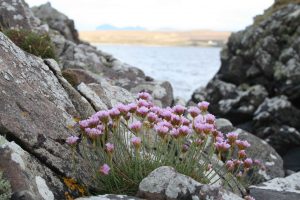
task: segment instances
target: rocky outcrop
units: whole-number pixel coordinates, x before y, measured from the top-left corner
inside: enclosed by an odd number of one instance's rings
[[[254,198],[258,199],[262,199],[283,200],[296,200],[300,199],[300,190],[299,192],[300,184],[300,172],[299,172],[284,178],[276,178],[267,182],[261,184],[256,186],[251,186],[250,189],[250,193]]]
[[[31,30],[38,27],[40,24],[40,20],[36,17],[34,15],[28,5],[24,0],[0,0],[0,31],[2,27],[2,29],[9,28],[20,28],[24,29]]]
[[[299,27],[300,23],[300,8],[299,1],[284,1],[278,0],[273,7],[257,20],[253,25],[248,27],[243,31],[238,32],[231,35],[227,44],[222,51],[221,56],[221,68],[212,80],[206,86],[195,91],[189,103],[191,104],[196,103],[202,100],[208,100],[211,104],[211,112],[221,117],[229,119],[235,126],[240,127],[262,138],[274,147],[276,151],[284,157],[289,150],[299,147],[300,143],[299,133],[300,127],[300,86],[300,61],[299,57],[300,53],[300,31]]]
[[[32,10],[35,16],[40,19],[43,23],[48,24],[50,28],[56,30],[68,40],[73,41],[71,42],[79,43],[78,33],[75,27],[74,21],[70,19],[65,15],[61,13],[52,7],[50,3],[49,2],[47,3],[42,5],[38,7],[33,7]]]
[[[160,200],[193,199],[208,199],[239,200],[243,199],[235,194],[234,194],[224,190],[217,186],[205,185],[200,183],[196,181],[191,178],[177,172],[171,167],[164,166],[158,168],[152,172],[145,178],[142,181],[139,186],[139,190],[138,195],[139,197],[151,200]]]

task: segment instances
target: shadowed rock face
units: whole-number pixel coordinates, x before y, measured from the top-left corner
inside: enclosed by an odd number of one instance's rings
[[[264,139],[270,144],[284,157],[287,151],[299,146],[300,142],[299,132],[300,128],[300,36],[300,5],[294,1],[290,1],[295,3],[283,5],[272,13],[266,13],[265,17],[261,20],[257,20],[254,25],[248,27],[244,30],[231,35],[227,44],[222,51],[221,56],[221,68],[215,76],[207,85],[205,88],[200,88],[194,92],[190,104],[205,100],[211,102],[211,108],[212,113],[230,120],[234,125],[242,128]]]

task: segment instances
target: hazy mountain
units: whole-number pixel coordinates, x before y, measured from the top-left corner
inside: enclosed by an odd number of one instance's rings
[[[135,31],[140,30],[146,30],[146,28],[138,26],[134,26],[122,27],[118,27],[108,24],[104,24],[99,26],[95,29],[98,30],[131,30]]]

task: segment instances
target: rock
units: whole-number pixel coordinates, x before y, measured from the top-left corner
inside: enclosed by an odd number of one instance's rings
[[[98,83],[98,80],[95,79],[91,73],[85,70],[77,69],[65,69],[67,70],[63,70],[62,75],[63,75],[65,79],[67,79],[70,84],[74,87],[78,86],[82,82],[86,84],[93,83]]]
[[[77,31],[75,28],[74,21],[70,19],[65,15],[56,10],[57,9],[52,8],[50,3],[48,1],[48,3],[41,5],[37,7],[33,7],[32,10],[35,16],[39,18],[42,22],[47,23],[50,27],[52,29],[56,30],[61,34],[68,40],[72,41],[76,43],[79,43],[79,36]]]
[[[256,159],[260,161],[261,163],[265,168],[265,171],[264,169],[260,169],[253,179],[251,184],[257,184],[262,182],[268,180],[278,177],[284,177],[283,161],[280,155],[275,151],[273,147],[268,144],[268,143],[252,134],[245,131],[241,129],[236,129],[232,131],[235,132],[239,134],[239,138],[243,140],[247,140],[251,145],[247,150],[247,156],[251,157],[253,160]]]
[[[152,172],[145,178],[142,181],[139,186],[138,196],[142,198],[157,200],[161,200],[168,199],[166,200],[185,199],[230,199],[234,200],[243,199],[238,196],[234,194],[224,190],[219,187],[215,186],[205,185],[197,182],[191,178],[187,176],[181,174],[175,171],[175,169],[171,167],[164,166],[158,168]]]
[[[63,87],[67,93],[75,108],[78,111],[79,115],[80,116],[76,116],[80,119],[81,118],[85,119],[89,117],[93,114],[95,113],[95,111],[89,102],[75,89],[72,86],[63,76],[59,66],[57,62],[55,60],[51,59],[45,59],[44,61],[47,66],[51,69],[58,79],[60,83]]]
[[[4,28],[4,29],[8,28],[12,28],[21,29],[31,30],[38,27],[40,24],[40,20],[34,16],[27,3],[23,0],[17,0],[19,1],[13,0],[0,0],[0,27]]]
[[[105,194],[107,195],[92,196],[88,197],[84,197],[75,199],[76,200],[142,200],[142,199],[135,197],[124,195],[119,195],[109,194]]]
[[[145,82],[140,84],[135,87],[131,88],[130,91],[134,94],[136,94],[140,92],[145,91],[149,92],[152,96],[155,104],[162,107],[167,107],[172,105],[173,103],[173,91],[172,87],[170,83],[166,81],[162,82],[155,81],[153,82]]]
[[[263,140],[248,132],[238,128],[233,127],[230,121],[226,119],[216,119],[216,125],[217,129],[223,133],[234,132],[239,134],[239,139],[246,140],[252,145],[247,149],[247,156],[253,159],[258,159],[265,168],[265,170],[261,169],[257,172],[259,173],[250,179],[252,179],[251,184],[256,184],[278,177],[284,177],[283,160],[279,154],[275,151],[273,147]]]
[[[300,170],[300,146],[292,148],[283,156],[284,164],[285,169],[289,169],[289,171],[299,172]]]
[[[241,127],[267,141],[272,146],[283,156],[290,149],[292,149],[299,145],[300,115],[299,117],[300,103],[300,37],[300,25],[299,14],[300,6],[298,2],[294,1],[284,1],[280,0],[275,2],[264,14],[256,18],[253,25],[249,26],[244,30],[232,34],[228,40],[227,44],[223,49],[221,53],[221,67],[217,73],[205,88],[197,89],[193,94],[191,99],[189,105],[197,104],[200,101],[206,100],[211,103],[209,111],[219,117],[228,119],[237,127]]]
[[[256,186],[251,186],[250,189],[250,195],[254,197],[256,199],[262,199],[283,200],[296,200],[300,199],[300,190],[299,192],[300,184],[300,172],[299,172],[284,178],[276,178]]]
[[[284,154],[287,149],[287,147],[291,147],[300,145],[300,133],[296,130],[300,128],[299,120],[300,118],[300,110],[294,107],[290,101],[284,96],[278,96],[273,98],[267,98],[257,109],[254,114],[254,127],[257,131],[256,134],[260,137],[264,138],[269,143],[282,155]]]
[[[64,141],[69,135],[80,134],[74,130],[69,129],[76,123],[73,116],[80,116],[66,92],[55,75],[44,62],[43,60],[32,55],[26,53],[12,43],[7,37],[0,33],[0,53],[1,57],[0,66],[0,83],[1,87],[0,104],[0,131],[1,135],[5,135],[13,140],[20,146],[39,161],[46,167],[61,177],[73,177],[80,178],[85,184],[89,176],[87,172],[76,173],[72,174],[72,162],[68,162],[68,159],[72,153],[71,149]],[[80,160],[78,156],[78,162],[84,164]]]
[[[38,159],[31,155],[14,142],[9,142],[0,135],[0,140],[2,141],[0,145],[0,157],[1,161],[0,166],[1,169],[10,182],[12,190],[12,199],[44,200],[45,199],[49,200],[60,199],[64,198],[64,194],[65,190],[64,185],[61,181],[59,177],[55,174],[48,168],[43,165]]]

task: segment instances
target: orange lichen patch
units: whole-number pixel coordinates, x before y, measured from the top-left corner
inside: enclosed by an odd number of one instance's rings
[[[65,178],[63,179],[65,184],[68,189],[68,192],[65,193],[65,196],[67,200],[73,200],[73,197],[76,196],[76,197],[81,196],[85,196],[87,194],[86,189],[85,187],[79,184],[72,178]]]

